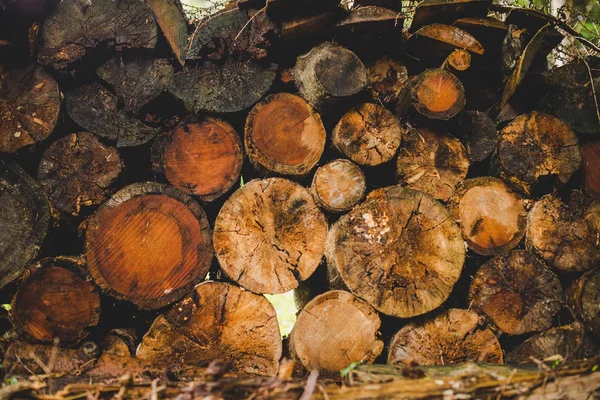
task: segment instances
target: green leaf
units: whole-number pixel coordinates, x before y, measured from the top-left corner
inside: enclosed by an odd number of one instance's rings
[[[351,363],[346,367],[340,371],[340,374],[342,378],[343,378],[347,376],[358,366],[363,363],[360,361],[356,362],[353,362]]]
[[[553,370],[554,369],[558,367],[560,365],[561,361],[562,360],[558,360],[558,359],[554,361],[552,365]]]
[[[18,383],[18,379],[16,377],[12,377],[5,380],[5,383],[7,386],[16,384]]]
[[[9,312],[13,309],[12,308],[11,304],[2,304],[2,308],[7,311]]]
[[[594,365],[591,370],[592,372],[596,372],[599,368],[599,365]]]

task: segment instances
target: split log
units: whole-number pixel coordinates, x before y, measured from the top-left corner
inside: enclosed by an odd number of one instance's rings
[[[286,43],[295,43],[303,41],[303,43],[312,38],[317,38],[332,28],[339,18],[337,12],[326,12],[315,15],[299,18],[288,21],[281,22],[281,28],[280,33],[282,41]]]
[[[507,355],[507,362],[514,363],[526,363],[535,360],[544,360],[553,356],[559,355],[566,359],[572,359],[576,356],[583,341],[584,330],[582,325],[578,322],[571,323],[573,324],[553,328],[532,337],[523,342]]]
[[[219,65],[207,62],[195,68],[187,68],[180,72],[176,73],[170,90],[173,95],[184,103],[186,109],[192,113],[231,113],[243,110],[253,105],[265,95],[275,80],[277,68],[276,64],[265,64],[252,61],[239,61],[229,57],[223,64]]]
[[[410,28],[410,32],[415,32],[422,27],[434,23],[451,23],[460,18],[469,17],[485,17],[492,0],[425,0],[417,5]]]
[[[402,0],[355,0],[354,3],[355,5],[366,6],[375,6],[382,7],[398,11],[401,11],[402,7]]]
[[[318,162],[325,148],[326,132],[320,117],[307,102],[300,97],[289,93],[278,93],[267,96],[250,111],[246,120],[245,131],[245,149],[252,164],[261,169],[279,174],[299,177],[308,174]]]
[[[383,104],[390,105],[396,103],[405,84],[408,78],[408,71],[406,66],[398,61],[387,56],[383,56],[368,67],[368,76],[369,86],[374,93],[374,97],[380,100]]]
[[[426,128],[412,128],[405,131],[402,144],[399,149],[396,167],[396,175],[398,183],[404,187],[419,190],[437,199],[445,202],[450,198],[457,184],[466,178],[469,167],[466,150],[459,140],[445,132]]]
[[[361,169],[355,164],[348,160],[342,159],[338,159],[318,168],[314,175],[311,186],[311,192],[317,204],[322,208],[330,212],[337,213],[348,211],[358,203],[364,196],[366,189],[366,179]]]
[[[453,25],[439,24],[432,24],[423,27],[411,35],[406,44],[408,54],[413,57],[419,58],[422,63],[429,64],[438,65],[452,53],[455,49],[462,49],[478,55],[483,55],[485,51],[481,44],[472,36],[467,32]]]
[[[596,142],[594,143],[589,143],[582,147],[582,166],[586,193],[592,197],[596,198],[600,198],[600,142]]]
[[[156,136],[157,131],[131,116],[119,108],[117,97],[98,83],[81,86],[66,93],[66,110],[71,119],[83,128],[105,139],[116,141],[117,147],[137,146],[148,142]]]
[[[0,152],[13,153],[23,147],[34,144],[47,138],[53,131],[57,122],[60,111],[61,97],[58,85],[54,79],[40,67],[33,66],[20,70],[9,71],[0,82]]]
[[[80,132],[68,135],[56,141],[44,152],[38,168],[38,179],[52,204],[58,210],[74,215],[78,215],[82,207],[99,206],[111,193],[112,186],[122,171],[122,163],[118,152],[115,148],[106,146],[99,142],[92,133]]]
[[[341,0],[266,0],[266,13],[268,17],[274,21],[284,21],[300,17],[315,15],[325,11],[329,11],[333,10],[339,6]]]
[[[399,120],[388,110],[383,106],[371,103],[364,103],[345,113],[333,129],[331,141],[333,147],[359,165],[376,166],[389,161],[394,157],[400,145],[404,132]]]
[[[470,53],[466,50],[462,49],[455,49],[447,58],[444,62],[444,65],[452,72],[463,72],[471,67],[471,57]]]
[[[98,76],[110,85],[118,96],[124,100],[124,111],[137,111],[143,106],[151,102],[168,88],[174,76],[174,70],[168,60],[149,57],[136,57],[132,59],[112,59],[107,62],[97,69]]]
[[[520,29],[513,25],[508,25],[506,34],[502,41],[500,70],[503,82],[506,82],[510,77],[517,66],[525,48],[527,43],[526,30]]]
[[[233,372],[272,376],[276,374],[282,352],[282,343],[275,310],[266,298],[226,283],[212,282],[205,282],[197,286],[195,290],[156,319],[143,339],[137,351],[137,358],[152,365],[184,365],[205,366],[217,359],[222,359],[229,363]]]
[[[530,332],[538,332],[546,330],[552,327],[554,318],[562,308],[563,302],[563,291],[558,277],[531,253],[525,250],[515,250],[497,257],[489,261],[478,270],[473,278],[469,292],[470,303],[474,309],[479,311],[488,317],[502,332],[513,335],[517,335]]]
[[[297,287],[299,281],[306,280],[315,270],[319,264],[323,255],[327,230],[326,220],[308,191],[296,183],[280,178],[272,178],[263,180],[254,180],[241,187],[227,200],[219,212],[215,222],[214,241],[214,249],[221,268],[228,277],[245,288],[256,293],[283,293]]]
[[[460,225],[462,235],[469,248],[480,255],[496,255],[505,253],[516,247],[525,234],[527,214],[525,208],[525,201],[521,195],[511,190],[509,186],[500,179],[491,177],[479,177],[466,180],[459,184],[449,201],[450,210],[454,218]]]
[[[393,106],[393,111],[396,116],[402,120],[403,120],[409,116],[413,110],[413,102],[411,92],[417,81],[420,76],[411,76],[406,79],[403,83],[398,86],[399,91],[397,97],[395,104]]]
[[[318,108],[335,101],[343,99],[358,93],[365,89],[367,84],[367,75],[366,68],[358,57],[353,52],[343,47],[326,42],[315,47],[308,53],[298,57],[296,64],[291,71],[300,93],[309,103]]]
[[[87,48],[94,47],[101,43],[111,45],[120,48],[126,47],[131,48],[153,49],[157,42],[158,30],[155,19],[150,8],[142,2],[137,0],[95,0],[92,4],[84,0],[65,0],[58,3],[46,20],[43,27],[38,59],[41,64],[61,68],[84,57]]]
[[[567,183],[581,165],[581,154],[577,138],[569,126],[559,119],[553,116],[537,112],[519,116],[508,125],[499,133],[497,147],[492,161],[493,172],[508,182],[527,194],[539,189],[539,184],[555,183],[548,180],[554,179],[563,184]]]
[[[581,194],[573,193],[571,200],[568,204],[563,203],[558,197],[552,194],[544,196],[540,201],[536,202],[530,211],[527,219],[526,246],[553,267],[561,271],[584,271],[594,267],[600,263],[600,201],[588,199]]]
[[[183,65],[185,61],[185,51],[187,44],[187,38],[188,34],[187,25],[187,19],[180,0],[144,0],[152,10],[158,24],[179,63]]]
[[[458,122],[456,132],[458,138],[462,141],[465,146],[469,160],[474,163],[483,161],[489,157],[493,152],[495,147],[497,133],[495,124],[486,113],[478,111],[465,110],[458,115],[457,122]]]
[[[540,49],[539,55],[540,59],[544,58],[549,55],[552,50],[562,42],[565,37],[559,31],[554,28],[554,21],[552,16],[544,12],[530,8],[520,8],[514,7],[508,14],[505,19],[505,23],[508,25],[514,25],[526,29],[530,37],[545,26],[548,25],[552,27],[546,31]]]
[[[472,35],[482,46],[485,50],[487,55],[493,54],[497,55],[501,52],[502,43],[508,31],[508,27],[501,21],[492,17],[465,17],[457,20],[452,24]]]
[[[198,24],[190,39],[186,55],[186,60],[219,60],[242,53],[246,53],[256,59],[261,59],[267,57],[267,50],[275,36],[275,26],[261,13],[250,19],[247,13],[236,8],[231,10],[218,12]]]
[[[456,364],[464,362],[503,363],[503,355],[501,347],[495,334],[488,328],[482,326],[481,318],[473,311],[459,309],[449,309],[438,314],[422,320],[409,323],[397,332],[392,339],[388,355],[388,364],[400,364],[413,362],[422,365],[441,365]]]
[[[580,277],[567,289],[566,296],[568,306],[583,323],[586,329],[597,336],[600,335],[600,311],[598,307],[600,303],[600,268],[596,268],[587,272]]]
[[[376,311],[368,304],[350,293],[339,290],[327,292],[316,297],[305,306],[299,314],[295,325],[290,335],[290,351],[292,355],[307,371],[317,370],[325,374],[336,374],[353,362],[372,364],[383,350],[383,343],[379,338],[380,319]]]
[[[438,69],[428,69],[419,75],[415,83],[411,89],[411,94],[413,105],[420,114],[432,119],[448,120],[460,112],[466,103],[464,88],[459,79],[454,75],[446,70]]]
[[[206,276],[212,259],[211,234],[207,218],[201,207],[189,196],[170,186],[148,182],[133,184],[119,191],[96,212],[87,223],[85,238],[85,254],[89,271],[96,284],[114,297],[132,302],[143,309],[154,309],[162,307],[182,297]]]
[[[241,172],[243,160],[243,153],[241,140],[231,125],[224,121],[213,118],[207,118],[201,122],[181,124],[171,131],[158,137],[152,148],[153,167],[157,172],[165,177],[170,184],[187,193],[198,197],[205,202],[213,201],[231,189],[239,178]]]
[[[364,202],[342,217],[333,225],[328,234],[326,248],[326,255],[331,288],[346,287],[384,314],[404,318],[420,315],[437,308],[448,298],[453,286],[460,276],[465,258],[465,249],[459,228],[442,205],[431,197],[421,192],[396,186],[391,186],[372,191]]]
[[[17,278],[30,264],[37,255],[49,229],[51,215],[49,203],[37,181],[33,179],[17,164],[1,161],[0,166],[0,203],[2,207],[2,214],[0,234],[0,279],[0,289]]]
[[[41,260],[24,273],[18,290],[12,302],[11,323],[20,336],[31,340],[52,343],[55,337],[59,339],[61,345],[75,345],[88,336],[88,329],[97,325],[100,314],[100,296],[97,289],[90,281],[82,259],[65,257],[47,258]]]

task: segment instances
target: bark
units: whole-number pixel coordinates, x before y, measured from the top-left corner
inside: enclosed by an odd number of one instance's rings
[[[503,353],[497,338],[489,328],[484,327],[480,317],[473,311],[458,309],[450,309],[424,319],[407,324],[395,334],[390,345],[388,360],[389,364],[417,363],[421,365],[441,365],[456,364],[464,362],[478,362],[503,364]]]
[[[253,108],[246,119],[245,132],[245,147],[249,158],[253,165],[261,169],[278,174],[300,177],[308,174],[315,166],[321,157],[325,147],[326,137],[326,132],[320,117],[307,102],[298,96],[287,93],[278,93],[267,96]]]
[[[465,110],[458,115],[456,133],[458,138],[464,143],[469,161],[474,162],[480,162],[485,160],[493,153],[495,146],[497,133],[495,124],[487,114],[479,111]]]
[[[527,220],[527,232],[526,241],[527,247],[556,269],[567,272],[588,270],[600,263],[600,201],[588,199],[581,194],[573,193],[570,203],[564,203],[554,195],[548,195],[536,202],[530,211]]]
[[[153,49],[157,42],[158,28],[151,9],[145,4],[137,0],[95,0],[92,4],[85,0],[65,0],[58,3],[46,20],[43,27],[38,59],[41,64],[51,66],[55,68],[63,68],[85,56],[87,48],[91,48],[101,45],[108,45],[118,48],[134,48]]]
[[[176,73],[172,84],[169,90],[177,98],[183,102],[189,113],[231,113],[243,110],[251,106],[261,99],[269,90],[275,79],[277,66],[273,64],[258,63],[253,61],[239,61],[229,57],[224,63],[219,65],[207,62],[197,67],[186,67],[183,71]],[[233,97],[231,93],[237,93]]]
[[[224,121],[213,118],[208,118],[200,122],[180,124],[171,131],[158,137],[153,146],[153,166],[158,173],[166,178],[169,183],[186,193],[197,196],[201,201],[210,202],[218,198],[230,190],[240,177],[244,155],[240,138],[231,125]]]
[[[525,250],[515,250],[497,257],[489,261],[480,268],[473,278],[469,292],[470,303],[474,309],[486,315],[502,332],[512,335],[517,335],[530,332],[538,332],[546,330],[552,327],[554,318],[562,308],[563,302],[563,295],[562,288],[557,276],[531,253]]]
[[[469,17],[486,17],[491,0],[425,0],[416,6],[412,23],[410,27],[410,32],[415,32],[422,27],[434,23],[451,23],[460,18]]]
[[[53,131],[57,123],[61,105],[61,95],[56,81],[41,67],[31,66],[24,69],[8,71],[4,78],[0,80],[0,152],[13,153],[23,147],[32,145],[47,138]]]
[[[398,183],[404,187],[419,190],[441,201],[447,201],[454,191],[457,184],[466,178],[469,167],[466,150],[459,140],[445,132],[426,128],[411,128],[406,131],[398,155],[396,166],[396,175]]]
[[[530,193],[541,185],[552,183],[566,184],[581,165],[581,154],[577,138],[569,126],[559,119],[553,116],[537,112],[527,114],[521,115],[515,119],[499,133],[496,151],[493,158],[492,171],[518,189],[526,193]]]
[[[98,76],[110,85],[118,96],[123,99],[125,111],[132,112],[137,111],[145,105],[151,102],[168,88],[174,76],[174,70],[168,60],[149,57],[137,57],[129,59],[112,59],[98,68],[97,72]]]
[[[88,329],[97,325],[100,315],[100,296],[96,287],[91,283],[82,259],[63,257],[47,258],[41,260],[24,273],[17,292],[12,302],[11,323],[21,337],[29,340],[52,343],[54,338],[58,338],[61,345],[75,345],[88,336]]]
[[[404,132],[399,120],[388,110],[382,106],[371,103],[363,103],[344,114],[333,130],[331,141],[333,147],[359,165],[376,166],[389,161],[395,156],[402,139]]]
[[[269,18],[275,21],[285,21],[299,17],[303,17],[317,14],[324,11],[328,11],[336,9],[340,5],[340,0],[266,0],[266,13]]]
[[[386,105],[393,105],[398,100],[408,78],[408,69],[404,64],[387,56],[384,56],[368,66],[368,75],[369,87],[373,92],[375,97],[380,101]]]
[[[334,26],[335,22],[339,19],[338,12],[333,12],[329,11],[327,12],[309,16],[281,22],[281,38],[284,43],[300,43],[304,44],[314,38],[318,38],[330,30]]]
[[[466,180],[459,184],[449,201],[449,208],[454,219],[459,223],[462,235],[469,248],[479,254],[488,256],[506,253],[517,246],[525,234],[527,212],[525,208],[525,201],[521,195],[513,191],[500,179],[489,177],[479,177]]]
[[[379,338],[379,329],[381,322],[375,310],[364,301],[345,291],[334,290],[327,292],[316,297],[305,306],[299,314],[295,325],[290,336],[290,351],[295,359],[308,371],[317,370],[324,374],[335,374],[353,362],[372,363],[383,350],[383,342]]]
[[[583,340],[584,332],[582,324],[577,321],[571,324],[553,328],[529,338],[517,347],[507,355],[507,362],[516,363],[526,363],[535,360],[544,360],[553,356],[559,355],[566,359],[571,359],[576,357]]]
[[[600,335],[600,313],[598,309],[598,304],[600,304],[600,268],[597,267],[587,272],[577,279],[567,290],[566,297],[568,306],[583,323],[587,330],[597,336]]]
[[[347,211],[354,207],[364,196],[366,189],[366,179],[360,168],[355,164],[348,160],[342,159],[336,159],[318,168],[313,177],[311,188],[311,192],[316,203],[322,208],[329,212],[338,213]]]
[[[51,215],[48,201],[40,185],[27,174],[21,167],[14,163],[1,161],[0,166],[0,204],[2,204],[2,214],[0,234],[0,281],[0,289],[17,278],[30,264],[37,255],[49,229]]]
[[[459,113],[466,104],[464,88],[462,84],[458,78],[450,72],[440,69],[428,69],[419,75],[411,90],[411,95],[414,108],[421,114],[432,119],[447,120],[453,117]]]
[[[297,287],[299,281],[305,280],[315,271],[321,260],[324,250],[327,225],[325,218],[318,208],[309,192],[298,184],[281,178],[272,178],[252,181],[243,186],[228,199],[220,210],[215,223],[214,248],[222,271],[231,279],[247,289],[256,293],[283,293]]]
[[[148,142],[156,136],[157,131],[128,114],[118,106],[118,100],[115,95],[97,83],[81,86],[65,93],[66,101],[66,110],[71,119],[80,126],[104,139],[116,141],[116,147],[124,147],[137,146]]]
[[[272,376],[276,374],[282,352],[282,344],[275,311],[272,305],[263,297],[226,283],[205,282],[197,286],[195,290],[156,319],[137,350],[137,358],[147,363],[157,365],[180,365],[207,366],[212,360],[221,359],[230,365],[232,372]]]
[[[367,84],[367,75],[366,68],[358,57],[353,52],[343,47],[326,42],[315,47],[308,53],[298,57],[296,64],[291,71],[301,95],[315,107],[319,108],[356,94],[364,90]]]
[[[534,9],[516,8],[510,11],[506,17],[505,22],[507,24],[512,24],[525,29],[528,31],[530,38],[534,32],[536,32],[546,25],[552,26],[552,28],[548,29],[541,45],[539,55],[540,59],[544,58],[557,46],[561,43],[564,37],[560,32],[553,27],[554,25],[551,16],[543,12]]]
[[[158,24],[179,63],[183,65],[185,61],[185,50],[187,46],[187,20],[180,0],[145,0],[146,4],[151,8]]]
[[[205,213],[199,205],[187,195],[170,186],[148,182],[130,185],[118,192],[95,213],[87,223],[85,238],[85,253],[89,271],[96,284],[114,297],[130,301],[143,309],[154,309],[162,307],[180,298],[206,276],[212,259],[211,233]]]
[[[329,230],[326,247],[326,254],[332,288],[346,287],[384,314],[402,318],[406,318],[422,314],[437,308],[447,299],[462,270],[465,257],[465,249],[458,227],[441,204],[423,192],[392,186],[372,191],[363,203],[339,219]]]
[[[106,146],[99,142],[92,133],[80,132],[68,135],[56,141],[44,152],[38,168],[38,179],[52,204],[58,210],[74,215],[78,215],[82,207],[88,207],[100,205],[112,193],[112,187],[122,171],[122,162],[116,148]]]
[[[594,143],[589,143],[582,147],[582,164],[586,193],[592,197],[596,198],[600,198],[600,142],[596,142]]]

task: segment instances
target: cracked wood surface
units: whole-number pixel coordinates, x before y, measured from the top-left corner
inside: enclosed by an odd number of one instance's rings
[[[460,80],[452,73],[442,69],[435,68],[426,70],[419,75],[411,89],[411,93],[412,103],[417,112],[431,119],[447,120],[455,116],[462,110],[466,103],[464,87]]]
[[[387,105],[394,105],[398,99],[405,84],[408,79],[408,69],[404,64],[387,56],[378,59],[368,66],[368,83],[375,96],[383,103]]]
[[[336,159],[318,168],[314,175],[311,187],[311,192],[317,204],[326,210],[332,212],[341,212],[350,210],[353,207],[363,198],[366,190],[366,179],[362,171],[357,165],[346,159]]]
[[[600,303],[600,267],[597,267],[580,276],[567,290],[566,296],[567,302],[570,308],[583,322],[587,330],[596,335],[600,335],[600,311],[598,306]]]

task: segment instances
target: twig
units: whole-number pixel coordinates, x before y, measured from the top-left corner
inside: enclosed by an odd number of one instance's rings
[[[238,33],[234,39],[234,41],[238,39],[241,34],[246,28],[253,20],[254,18],[262,12],[265,12],[266,10],[266,6],[265,6],[262,8],[253,15],[246,23],[241,29]]]
[[[595,104],[596,112],[599,123],[600,121],[600,110],[598,102],[598,100],[595,88],[594,79],[592,74],[591,69],[588,63],[585,59],[585,58],[581,57],[581,59],[586,66],[589,76],[591,84],[592,91]]]
[[[317,370],[312,370],[309,375],[307,379],[305,388],[299,400],[308,400],[311,398],[317,383],[317,381],[319,374]]]

